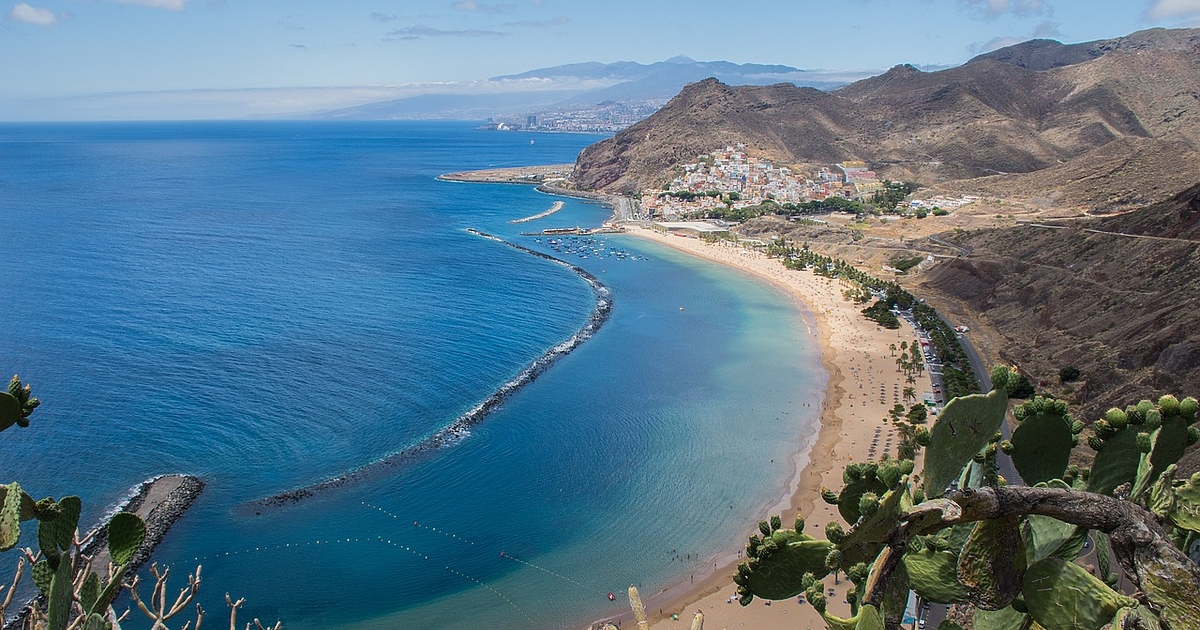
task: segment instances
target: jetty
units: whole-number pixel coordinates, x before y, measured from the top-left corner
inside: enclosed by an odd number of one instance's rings
[[[556,201],[552,204],[551,208],[543,212],[520,219],[512,220],[511,223],[516,224],[529,222],[550,216],[564,208],[565,202],[561,201]]]
[[[443,174],[436,178],[443,181],[462,182],[525,184],[537,185],[558,180],[567,180],[574,168],[574,164],[554,164],[552,165],[541,165],[477,170]]]

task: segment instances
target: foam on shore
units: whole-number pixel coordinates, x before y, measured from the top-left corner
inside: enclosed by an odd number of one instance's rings
[[[612,308],[611,291],[597,277],[585,270],[555,257],[508,241],[470,227],[468,232],[565,267],[580,276],[592,289],[595,299],[594,309],[583,327],[567,339],[551,348],[473,408],[457,418],[454,422],[414,445],[329,479],[244,504],[240,510],[258,515],[265,509],[291,505],[313,497],[325,491],[379,476],[388,469],[411,463],[440,449],[457,443],[469,436],[470,428],[481,422],[507,399],[522,388],[535,380],[555,362],[568,354],[596,333],[608,320]]]

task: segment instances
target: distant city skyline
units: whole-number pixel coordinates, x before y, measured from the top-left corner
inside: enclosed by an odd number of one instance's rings
[[[561,0],[447,0],[318,2],[301,0],[28,0],[0,6],[0,83],[0,120],[208,117],[266,117],[307,112],[417,94],[553,88],[544,82],[499,87],[487,78],[568,63],[630,61],[650,63],[683,54],[694,59],[785,65],[835,73],[879,72],[899,63],[935,68],[961,64],[974,55],[1035,37],[1072,43],[1120,36],[1149,27],[1200,27],[1200,0],[852,0],[837,4],[807,1],[736,3],[707,0],[568,2]]]

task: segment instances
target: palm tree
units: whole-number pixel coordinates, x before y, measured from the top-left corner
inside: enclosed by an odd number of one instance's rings
[[[914,387],[910,386],[906,386],[902,391],[902,396],[905,401],[911,400],[915,401],[917,397]]]
[[[895,357],[895,354],[897,347],[895,343],[891,343],[890,345],[889,343],[889,349],[891,353],[891,356]]]

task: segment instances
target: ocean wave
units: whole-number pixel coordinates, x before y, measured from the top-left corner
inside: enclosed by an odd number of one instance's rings
[[[611,290],[590,272],[556,257],[525,247],[473,228],[468,228],[467,232],[565,267],[582,278],[594,292],[595,304],[592,312],[583,327],[536,359],[481,402],[448,425],[416,444],[332,478],[243,504],[239,511],[261,514],[264,509],[291,505],[316,496],[326,491],[377,476],[398,466],[409,464],[439,450],[459,443],[470,435],[470,429],[482,421],[506,400],[522,388],[535,380],[556,362],[593,336],[608,321],[612,308]]]

